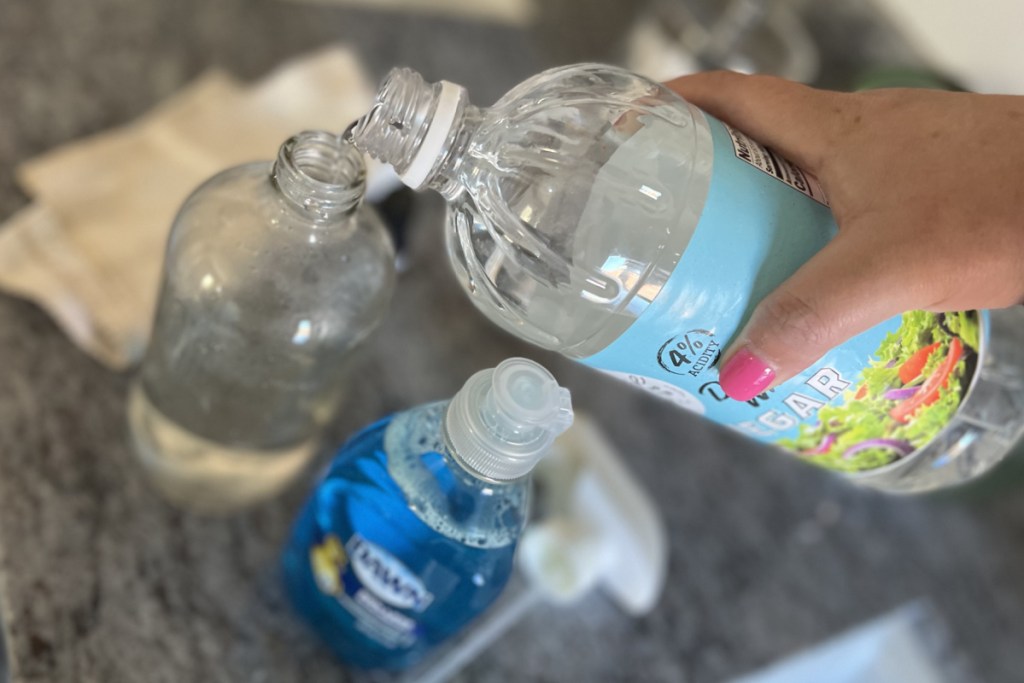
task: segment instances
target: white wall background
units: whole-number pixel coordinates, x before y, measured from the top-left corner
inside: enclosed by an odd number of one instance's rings
[[[969,89],[980,92],[1024,94],[1024,0],[876,0],[876,4],[903,30],[918,51],[933,64],[956,78]]]

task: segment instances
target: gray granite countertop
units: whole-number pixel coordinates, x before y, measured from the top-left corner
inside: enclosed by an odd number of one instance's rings
[[[411,267],[402,277],[389,319],[363,351],[352,375],[349,406],[334,429],[339,438],[388,411],[452,394],[470,373],[516,353],[541,360],[574,392],[577,408],[597,417],[661,507],[672,540],[670,572],[664,598],[649,616],[630,620],[597,593],[569,610],[541,606],[459,676],[462,681],[649,681],[715,683],[750,670],[914,598],[930,597],[985,682],[1020,681],[1020,634],[1024,632],[1024,496],[1016,462],[1009,462],[986,487],[939,498],[897,499],[857,489],[623,387],[583,367],[525,346],[495,329],[473,310],[451,277],[440,249],[441,201],[423,199],[412,222]],[[180,513],[161,502],[143,482],[126,445],[123,417],[127,377],[110,373],[80,353],[36,307],[13,298],[0,297],[0,618],[12,683],[340,681],[348,676],[289,613],[278,583],[276,557],[307,482],[275,501],[233,519],[211,520]],[[531,37],[522,30],[269,1],[4,0],[0,10],[0,217],[26,203],[11,177],[14,164],[57,144],[130,120],[212,63],[226,66],[242,76],[256,77],[287,56],[339,38],[357,44],[377,73],[403,62],[468,85],[483,103],[546,63]]]

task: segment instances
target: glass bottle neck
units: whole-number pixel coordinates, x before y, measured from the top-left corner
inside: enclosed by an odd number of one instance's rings
[[[272,180],[283,197],[296,209],[316,220],[330,220],[352,212],[357,208],[365,193],[366,172],[361,154],[352,144],[337,135],[321,131],[306,131],[292,137],[281,146],[272,170]]]
[[[414,70],[404,68],[392,70],[383,83],[369,112],[352,126],[350,134],[355,145],[376,159],[393,166],[405,184],[415,189],[427,187],[437,190],[450,199],[459,193],[458,170],[464,159],[468,143],[481,118],[480,110],[469,103],[465,89],[448,82],[428,83]]]

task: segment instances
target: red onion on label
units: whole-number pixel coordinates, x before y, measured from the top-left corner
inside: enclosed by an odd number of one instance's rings
[[[913,387],[907,387],[896,389],[890,389],[884,392],[883,398],[890,400],[904,400],[911,397],[919,390],[920,386],[915,386]]]
[[[834,433],[828,433],[823,438],[819,445],[812,449],[802,451],[803,454],[808,455],[817,455],[825,453],[830,449],[837,439],[837,435]]]
[[[843,458],[847,459],[851,458],[858,453],[865,450],[876,448],[893,451],[897,453],[902,457],[910,454],[916,449],[906,440],[878,438],[879,439],[867,439],[847,448],[843,454]]]

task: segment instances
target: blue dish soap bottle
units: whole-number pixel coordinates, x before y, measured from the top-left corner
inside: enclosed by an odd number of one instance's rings
[[[360,668],[398,670],[414,664],[435,646],[459,631],[498,597],[511,574],[516,543],[527,519],[531,469],[545,454],[556,436],[572,424],[570,394],[542,367],[527,359],[513,358],[473,375],[451,400],[426,404],[384,419],[362,430],[340,449],[302,511],[284,555],[285,585],[295,607],[342,660]]]

